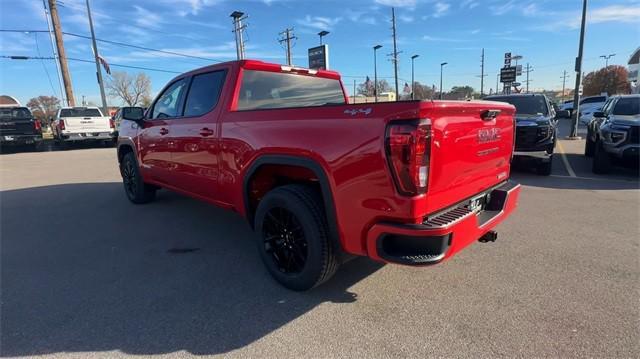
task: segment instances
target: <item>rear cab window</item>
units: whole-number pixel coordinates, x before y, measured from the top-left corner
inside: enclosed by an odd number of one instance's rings
[[[586,98],[581,101],[580,104],[597,103],[604,102],[606,101],[606,97],[602,96],[598,96],[596,97]]]
[[[516,114],[529,115],[548,115],[548,105],[545,96],[524,96],[507,96],[489,97],[486,99],[492,101],[505,102],[510,103],[516,107]]]
[[[337,79],[333,79],[309,75],[251,70],[243,70],[242,81],[238,98],[237,111],[266,109],[310,107],[341,104],[346,104],[341,82]]]
[[[30,110],[25,107],[16,107],[14,108],[0,108],[0,121],[4,122],[17,119],[30,119],[33,117]]]
[[[102,115],[97,108],[70,108],[66,109],[60,109],[60,117],[102,117]]]

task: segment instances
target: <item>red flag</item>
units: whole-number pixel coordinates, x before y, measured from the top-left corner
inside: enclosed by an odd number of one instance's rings
[[[111,75],[110,67],[108,63],[102,56],[98,55],[98,59],[99,61],[102,65],[107,74]]]

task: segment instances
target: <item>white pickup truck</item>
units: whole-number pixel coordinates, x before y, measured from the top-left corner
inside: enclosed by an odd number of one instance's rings
[[[64,107],[58,110],[55,118],[52,124],[53,134],[56,141],[61,144],[70,142],[91,141],[101,141],[105,144],[113,144],[116,138],[115,125],[111,118],[103,116],[99,108],[95,107]]]

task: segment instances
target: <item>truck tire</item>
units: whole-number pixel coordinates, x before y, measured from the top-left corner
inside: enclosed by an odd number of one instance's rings
[[[549,160],[550,161],[544,162],[540,161],[537,165],[536,170],[537,175],[547,176],[551,175],[552,169],[552,162],[553,156],[551,156]]]
[[[124,189],[128,199],[135,204],[144,204],[153,201],[155,198],[157,188],[148,184],[144,183],[143,179],[140,173],[136,158],[133,152],[128,152],[124,157],[121,163],[120,169],[123,180]]]
[[[322,283],[332,277],[339,265],[337,255],[329,240],[330,233],[321,198],[318,192],[309,186],[295,184],[279,187],[267,193],[258,206],[255,217],[255,230],[258,235],[257,247],[263,262],[272,276],[281,284],[290,290],[301,291],[308,290]]]
[[[595,148],[595,143],[590,139],[590,135],[588,134],[586,139],[585,146],[584,155],[587,157],[592,157],[594,156]]]
[[[607,152],[603,148],[602,144],[599,140],[595,145],[595,150],[593,158],[592,168],[592,172],[596,174],[606,174],[610,172],[611,164],[611,159]]]

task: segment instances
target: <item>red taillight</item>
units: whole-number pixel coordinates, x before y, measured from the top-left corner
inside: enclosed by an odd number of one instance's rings
[[[113,118],[110,118],[109,121],[110,128],[114,129],[115,127],[115,122]]]
[[[39,120],[34,120],[34,130],[37,131],[41,131],[41,124]]]
[[[387,155],[389,163],[398,191],[405,195],[416,195],[425,193],[427,187],[428,179],[431,139],[431,127],[427,122],[421,121],[414,121],[409,123],[405,122],[389,125],[387,130],[386,145]]]
[[[60,130],[64,130],[66,129],[65,127],[65,123],[63,119],[62,118],[59,122],[59,126]]]

